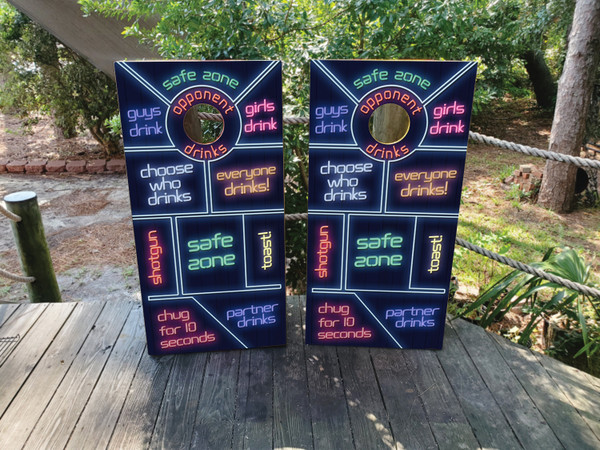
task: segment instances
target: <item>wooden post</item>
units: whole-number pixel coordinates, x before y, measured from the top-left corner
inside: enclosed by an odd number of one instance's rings
[[[30,191],[24,191],[6,195],[4,199],[8,210],[21,217],[21,221],[12,223],[13,232],[20,257],[23,271],[25,275],[34,277],[35,281],[27,284],[28,291],[31,302],[35,303],[42,302],[61,302],[61,297],[44,232],[41,215],[36,194]]]

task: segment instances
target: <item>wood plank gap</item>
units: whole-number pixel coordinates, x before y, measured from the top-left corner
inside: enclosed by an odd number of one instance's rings
[[[600,447],[600,443],[592,430],[572,405],[549,374],[529,349],[513,343],[500,336],[492,334],[493,341],[523,387],[533,400],[538,409],[565,448],[576,448],[580,449]]]
[[[192,435],[191,448],[219,448],[225,442],[231,445],[233,431],[237,384],[237,376],[239,369],[240,355],[241,349],[232,351],[211,353],[207,362],[203,385],[198,402],[195,422]]]
[[[22,340],[39,318],[48,305],[46,304],[23,304],[10,315],[2,326],[2,335],[8,337],[14,337],[18,336],[18,341],[7,350],[0,360],[0,371],[3,364],[7,361],[11,354],[17,350]],[[0,415],[5,411],[0,408]]]
[[[72,432],[66,447],[74,449],[89,448],[91,442],[97,448],[106,448],[112,435],[125,400],[129,388],[145,346],[145,331],[141,304],[136,304],[131,309],[121,332],[114,344],[109,357],[101,373],[76,426]]]
[[[150,448],[191,448],[192,435],[194,430],[200,394],[204,384],[208,354],[204,353],[190,354],[175,355],[165,390],[165,394],[162,401],[150,443]]]
[[[129,302],[115,302],[107,305],[96,320],[72,364],[26,442],[26,446],[32,448],[64,448],[84,408],[110,353],[110,349],[119,335],[128,316],[133,304]]]
[[[147,354],[147,345],[144,350],[122,409],[109,443],[108,448],[120,449],[125,448],[149,448],[158,419],[158,415],[166,394],[166,385],[170,376],[175,355],[159,356],[151,356]]]
[[[446,323],[443,351],[435,353],[451,385],[480,444],[484,448],[523,448],[503,412],[477,370],[475,361],[473,361],[451,324]]]
[[[394,448],[394,440],[389,419],[377,381],[368,347],[337,347],[336,352],[338,357],[348,413],[350,419],[353,441],[356,448]]]
[[[299,296],[288,296],[286,300],[286,346],[272,349],[273,359],[273,401],[274,405],[273,432],[273,447],[278,448],[292,447],[308,449],[314,447],[312,423],[309,401],[308,383],[304,339],[304,334],[302,326],[302,304]]]
[[[395,449],[425,449],[440,448],[427,417],[423,400],[414,381],[410,375],[403,351],[399,351],[395,349],[371,348],[370,353],[375,372],[386,407],[394,439]]]
[[[308,372],[308,382],[310,405],[312,412],[314,444],[316,448],[349,448],[354,446],[351,431],[350,419],[345,402],[345,395],[342,384],[339,364],[335,347],[329,346],[313,345],[307,348],[308,356],[306,360]]]
[[[13,323],[28,326],[27,332],[23,334],[21,339],[16,348],[5,361],[0,369],[0,380],[2,380],[2,388],[0,392],[0,409],[3,417],[22,387],[27,381],[57,334],[73,311],[76,304],[61,303],[55,305],[51,308],[40,308],[41,314],[34,314],[23,322],[18,316]]]
[[[406,361],[407,370],[418,390],[418,395],[422,399],[425,412],[437,444],[441,448],[479,448],[479,443],[448,379],[436,355],[434,350],[408,350],[403,353]]]
[[[534,352],[533,354],[540,362],[565,396],[592,430],[597,438],[600,439],[600,392],[594,386],[590,384],[584,373],[561,362],[540,353]]]
[[[464,346],[474,362],[479,373],[500,407],[520,442],[526,449],[553,448],[562,448],[559,439],[535,405],[532,399],[516,377],[494,344],[490,334],[480,327],[469,323],[461,319],[454,320],[452,325]]]
[[[0,304],[0,329],[8,319],[14,314],[21,304]],[[3,332],[0,334],[3,338],[4,336]]]
[[[36,367],[31,373],[0,422],[0,448],[17,447],[22,448],[38,420],[42,415],[72,364],[92,326],[104,307],[104,303],[77,303],[74,309],[54,339]]]

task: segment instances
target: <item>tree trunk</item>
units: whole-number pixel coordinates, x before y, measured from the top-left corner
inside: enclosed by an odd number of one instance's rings
[[[584,137],[586,119],[591,97],[595,72],[600,52],[600,0],[578,0],[576,4],[565,65],[559,83],[558,94],[551,134],[549,150],[555,152],[578,156]],[[570,212],[573,208],[577,166],[551,161],[547,161],[545,169],[545,173],[538,200],[539,204],[557,212]]]
[[[553,108],[556,100],[557,87],[554,81],[544,58],[543,53],[539,50],[530,50],[523,53],[522,57],[525,62],[525,67],[527,71],[534,90],[537,103],[539,107],[549,109]]]

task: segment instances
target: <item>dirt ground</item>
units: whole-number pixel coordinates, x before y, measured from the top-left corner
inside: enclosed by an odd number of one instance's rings
[[[139,299],[140,296],[126,175],[61,174],[57,175],[22,175],[2,174],[0,178],[0,199],[9,193],[27,190],[36,192],[43,219],[46,235],[63,300],[67,301]],[[72,139],[64,139],[46,117],[26,129],[18,118],[0,114],[0,159],[69,159],[69,160],[102,158],[102,150],[88,134]],[[9,220],[0,217],[0,267],[14,273],[19,273],[19,261]],[[0,301],[9,302],[28,301],[27,293],[23,284],[0,278]]]

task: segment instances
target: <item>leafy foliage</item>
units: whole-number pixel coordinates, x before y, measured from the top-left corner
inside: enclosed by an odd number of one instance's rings
[[[1,71],[3,78],[3,92],[0,98],[0,106],[15,111],[24,117],[37,112],[52,114],[55,123],[66,137],[74,137],[79,130],[88,129],[92,135],[102,146],[107,155],[118,153],[120,136],[112,131],[108,123],[109,119],[116,114],[118,109],[114,82],[74,52],[61,44],[51,35],[26,17],[4,3],[0,3],[0,53]]]
[[[558,67],[561,63],[566,33],[574,0],[553,0],[549,2],[530,0],[487,1],[439,0],[424,2],[413,0],[342,0],[335,2],[324,0],[182,0],[175,2],[157,2],[109,0],[78,0],[86,14],[96,13],[128,20],[132,24],[124,30],[124,36],[132,36],[154,47],[164,58],[199,59],[279,59],[284,62],[284,94],[285,114],[306,116],[308,112],[308,60],[313,59],[347,59],[351,58],[392,59],[410,58],[423,59],[473,59],[479,61],[479,73],[475,99],[475,111],[508,92],[518,96],[529,95],[527,76],[518,56],[528,49],[551,50]],[[286,212],[305,212],[307,207],[307,154],[306,129],[302,126],[292,126],[285,130]],[[305,277],[305,224],[289,221],[287,228],[288,284],[301,291]]]
[[[514,308],[518,306],[522,308],[524,313],[529,315],[528,324],[518,333],[518,343],[525,345],[530,345],[532,333],[543,319],[558,318],[563,321],[566,329],[574,329],[581,334],[583,346],[575,356],[584,353],[589,358],[600,349],[600,327],[597,322],[600,318],[600,300],[585,295],[556,283],[545,280],[539,277],[516,270],[511,272],[495,283],[474,301],[460,312],[461,316],[474,316],[479,325],[486,328],[501,320]],[[542,261],[530,264],[533,267],[574,282],[582,284],[589,284],[590,266],[572,249],[564,249],[556,253],[553,248],[547,251]]]

